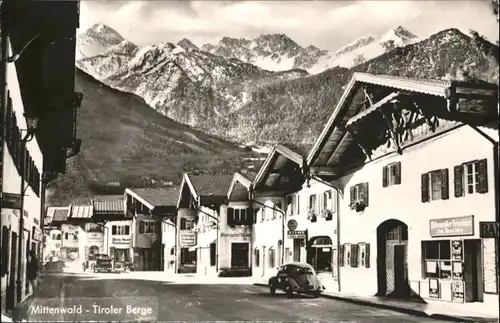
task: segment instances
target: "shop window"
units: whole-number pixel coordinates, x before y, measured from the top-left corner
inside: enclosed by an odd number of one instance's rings
[[[268,254],[269,252],[269,257],[268,255],[269,261],[269,267],[275,267],[275,250],[272,248],[270,248]]]
[[[450,240],[442,240],[440,241],[423,241],[422,244],[423,266],[423,270],[424,278],[434,278],[451,279],[451,247]]]
[[[249,253],[249,243],[244,242],[246,243],[233,242],[231,245],[231,267],[249,267],[248,259]]]
[[[363,208],[368,206],[369,204],[369,184],[366,182],[362,183],[360,183],[350,187],[350,205],[351,209],[355,209],[355,207],[357,211],[362,204]]]
[[[256,248],[254,251],[254,255],[255,267],[259,267],[260,265],[260,250]]]
[[[140,221],[139,224],[139,233],[142,234],[147,233],[151,234],[155,234],[157,230],[157,228],[156,230],[157,225],[155,221]]]
[[[483,194],[488,192],[487,163],[487,159],[482,159],[482,160],[465,163],[454,167],[454,193],[455,197],[460,197],[466,195],[480,193],[478,194]]]
[[[427,202],[435,200],[445,200],[449,198],[448,175],[448,169],[442,169],[426,173],[421,175],[421,198],[422,202]]]
[[[397,162],[384,166],[383,169],[383,187],[385,187],[402,184],[401,183],[401,162]]]
[[[113,225],[112,228],[112,235],[129,235],[130,233],[130,226],[128,225]]]
[[[216,245],[215,243],[211,243],[210,246],[210,266],[215,266],[216,264]]]

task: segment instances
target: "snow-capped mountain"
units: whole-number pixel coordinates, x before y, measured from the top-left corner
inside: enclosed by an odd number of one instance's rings
[[[351,67],[378,56],[397,47],[401,47],[418,41],[417,37],[400,26],[390,30],[383,35],[362,37],[341,48],[334,53],[312,46],[302,47],[285,35],[281,34],[263,35],[253,40],[224,37],[217,45],[205,44],[201,48],[205,51],[228,58],[236,58],[246,62],[271,71],[280,71],[292,69],[304,69],[311,73],[317,73],[336,66]]]
[[[107,50],[112,47],[119,44],[125,40],[117,31],[110,27],[101,23],[96,23],[85,31],[77,34],[77,45],[76,58],[77,60],[82,58],[95,56],[102,54]]]
[[[188,39],[181,40],[178,44],[164,43],[139,48],[134,44],[125,40],[115,43],[119,39],[123,39],[116,31],[109,27],[93,26],[91,31],[84,33],[92,35],[103,49],[101,53],[77,60],[78,67],[110,87],[139,95],[153,108],[168,117],[191,126],[199,126],[208,118],[236,111],[248,101],[254,89],[273,82],[292,79],[307,75],[304,70],[295,70],[279,72],[271,72],[233,58],[229,59],[200,50]],[[101,40],[110,40],[109,44]]]

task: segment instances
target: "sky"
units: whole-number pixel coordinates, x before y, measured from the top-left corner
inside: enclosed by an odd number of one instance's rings
[[[222,1],[150,0],[146,1],[82,0],[80,7],[81,14],[80,29],[85,29],[96,23],[103,23],[117,30],[124,38],[141,46],[166,42],[176,42],[186,37],[199,46],[206,43],[216,44],[223,36],[253,39],[262,34],[284,33],[302,46],[314,45],[320,48],[334,51],[360,37],[381,34],[400,25],[422,39],[446,28],[457,28],[466,34],[472,28],[494,43],[499,39],[498,23],[491,9],[489,0],[473,0],[403,1],[399,0],[367,1]]]

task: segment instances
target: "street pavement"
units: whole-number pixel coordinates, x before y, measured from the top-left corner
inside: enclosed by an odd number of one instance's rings
[[[37,295],[26,301],[16,315],[16,320],[39,321],[198,321],[321,321],[348,322],[441,322],[431,318],[417,317],[387,310],[324,298],[313,298],[306,296],[296,296],[290,300],[283,294],[271,296],[267,288],[250,284],[198,284],[194,281],[178,282],[147,280],[147,277],[127,279],[119,274],[87,274],[53,273],[44,275],[40,290]]]

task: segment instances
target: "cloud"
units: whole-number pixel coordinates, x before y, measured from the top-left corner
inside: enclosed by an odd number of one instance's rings
[[[446,28],[457,27],[466,32],[470,29],[475,29],[489,37],[498,39],[497,24],[486,1],[470,1],[459,0],[455,1],[212,1],[83,1],[81,5],[82,19],[82,28],[95,22],[104,22],[122,33],[124,37],[141,45],[169,41],[174,42],[186,37],[198,44],[219,39],[224,36],[252,38],[264,33],[284,33],[305,46],[311,44],[324,48],[333,50],[361,36],[381,33],[398,25],[402,25],[420,37],[426,37],[430,34]],[[480,6],[477,2],[486,2]],[[496,31],[491,30],[492,25]]]

